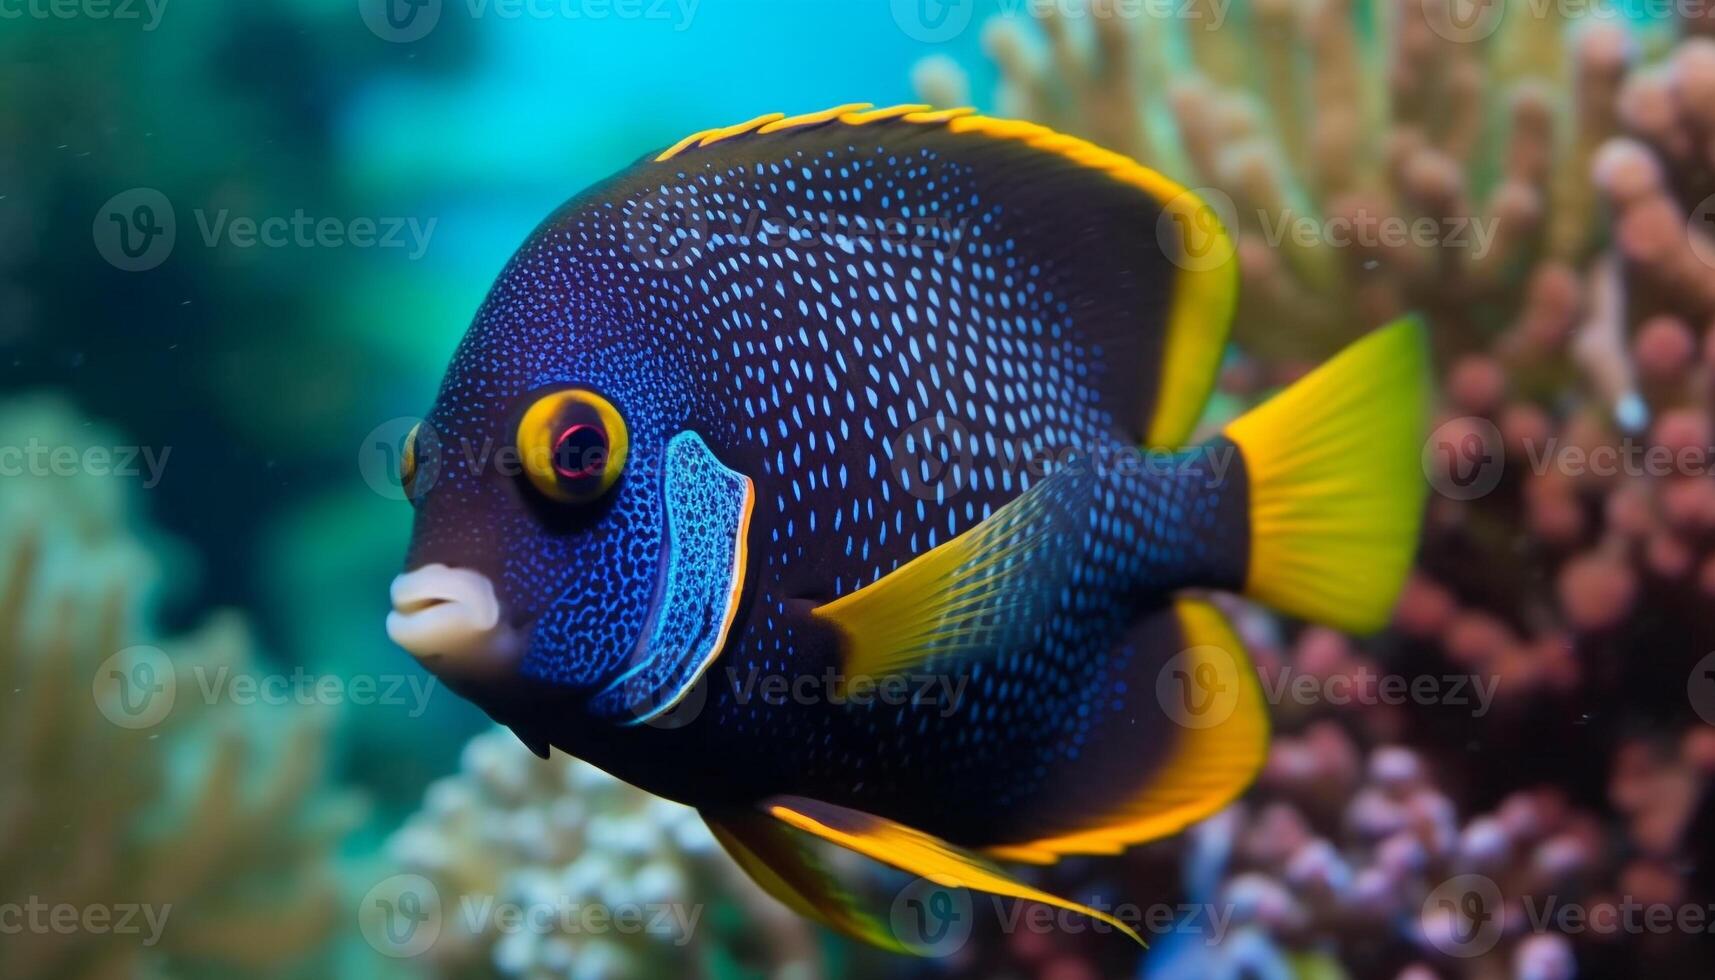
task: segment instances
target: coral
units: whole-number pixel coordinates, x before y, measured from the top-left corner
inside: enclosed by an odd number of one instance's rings
[[[1682,753],[1660,754],[1641,744],[1628,744],[1610,796],[1614,808],[1634,815],[1627,838],[1615,842],[1603,814],[1580,809],[1549,785],[1513,790],[1490,812],[1463,819],[1425,757],[1401,747],[1381,745],[1364,754],[1338,725],[1323,721],[1301,736],[1279,740],[1258,791],[1246,802],[1197,827],[1191,879],[1221,878],[1216,904],[1232,910],[1233,936],[1267,936],[1269,947],[1301,954],[1329,945],[1365,950],[1366,975],[1390,968],[1401,977],[1496,977],[1569,978],[1577,972],[1577,950],[1624,940],[1647,945],[1651,956],[1686,964],[1696,937],[1677,930],[1628,932],[1626,906],[1676,912],[1686,903],[1684,884],[1671,866],[1688,799],[1707,778],[1708,729],[1693,732]],[[1232,951],[1190,951],[1176,957],[1196,962]],[[1568,907],[1588,919],[1566,919]],[[1475,907],[1475,921],[1460,920]]]
[[[278,975],[298,965],[328,937],[336,919],[332,848],[353,815],[349,801],[328,791],[320,781],[324,720],[302,711],[245,707],[198,697],[191,671],[252,670],[252,643],[236,615],[217,616],[190,635],[159,639],[149,625],[162,548],[132,515],[124,479],[92,455],[122,445],[52,400],[0,405],[0,447],[60,450],[61,456],[9,457],[0,504],[0,689],[9,696],[0,731],[0,906],[8,910],[3,958],[7,977],[231,976],[236,970]],[[148,679],[148,690],[123,685]]]
[[[1041,18],[997,18],[983,39],[1001,74],[999,108],[1113,146],[1205,192],[1234,231],[1244,283],[1237,323],[1240,342],[1271,362],[1314,363],[1369,327],[1412,309],[1431,314],[1441,350],[1452,355],[1510,325],[1538,281],[1584,263],[1604,231],[1589,170],[1601,144],[1621,131],[1627,71],[1643,49],[1661,46],[1660,31],[1640,37],[1611,20],[1571,26],[1569,43],[1548,40],[1564,26],[1547,6],[1551,24],[1517,9],[1476,44],[1452,28],[1441,0],[1266,2],[1233,7],[1196,2],[1177,20],[1135,16],[1136,5],[1094,0],[1085,5],[1043,5]],[[919,68],[916,84],[927,99],[952,98],[967,92],[970,84],[956,64],[941,58]]]
[[[780,980],[819,977],[824,972],[815,929],[759,890],[718,846],[695,810],[651,796],[558,751],[547,762],[537,759],[507,730],[479,734],[466,748],[459,773],[433,784],[420,811],[389,842],[388,851],[399,872],[426,880],[440,910],[438,939],[414,953],[435,977],[634,978],[729,975],[737,964]],[[637,915],[635,928],[588,924],[584,912],[599,908],[604,916]],[[508,923],[501,908],[520,909],[523,924]]]
[[[1715,46],[1704,22],[1636,21],[1543,5],[1497,4],[1462,32],[1443,0],[1263,0],[1245,7],[1192,2],[1174,20],[1127,15],[1138,6],[1094,0],[991,21],[983,41],[1000,74],[999,109],[1109,144],[1200,190],[1234,230],[1242,285],[1234,346],[1213,414],[1223,416],[1255,401],[1364,330],[1411,309],[1426,314],[1441,380],[1436,428],[1423,448],[1431,495],[1419,561],[1388,633],[1362,642],[1284,622],[1240,603],[1235,609],[1273,699],[1279,740],[1263,783],[1242,807],[1201,832],[1230,835],[1236,856],[1207,887],[1256,910],[1224,950],[1267,972],[1313,952],[1358,975],[1561,977],[1649,965],[1681,976],[1709,967],[1685,931],[1559,934],[1557,928],[1511,931],[1484,957],[1446,957],[1430,938],[1450,923],[1424,919],[1419,905],[1438,882],[1480,867],[1510,904],[1549,897],[1594,908],[1628,899],[1684,907],[1709,906],[1705,834],[1715,677],[1703,660],[1715,644],[1709,601],[1715,594],[1715,262]],[[1479,711],[1445,697],[1331,704],[1326,691],[1364,689],[1378,677],[1492,684],[1493,704]],[[923,62],[914,81],[931,101],[969,95],[970,78],[949,58]],[[1190,948],[1183,962],[1230,970],[1235,961]],[[1423,226],[1432,233],[1387,243],[1381,229]],[[1312,681],[1308,702],[1281,693],[1292,678]]]

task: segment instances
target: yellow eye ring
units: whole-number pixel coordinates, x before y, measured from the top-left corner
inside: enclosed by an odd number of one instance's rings
[[[515,441],[524,473],[534,488],[550,499],[565,503],[589,502],[602,496],[616,483],[623,472],[630,446],[626,423],[616,407],[600,395],[585,389],[568,389],[544,394],[529,406],[519,422]]]

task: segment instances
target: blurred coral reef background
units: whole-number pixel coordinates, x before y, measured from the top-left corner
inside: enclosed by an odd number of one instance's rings
[[[1715,724],[1715,483],[1708,466],[1592,466],[1594,459],[1691,459],[1715,441],[1715,19],[1634,15],[1627,6],[1504,0],[1253,0],[948,2],[970,27],[932,39],[916,2],[660,4],[660,17],[478,17],[454,3],[427,37],[401,44],[366,27],[352,0],[166,5],[156,28],[96,17],[15,17],[0,28],[0,446],[171,448],[158,480],[28,473],[0,481],[0,901],[171,906],[157,942],[39,931],[0,936],[0,972],[9,977],[1000,977],[1525,978],[1715,975],[1709,929],[1568,929],[1533,919],[1545,897],[1595,912],[1636,904],[1711,909]],[[783,912],[733,869],[694,816],[561,755],[542,762],[443,689],[415,705],[358,703],[356,681],[425,680],[379,629],[410,516],[366,459],[391,421],[425,409],[452,347],[509,251],[558,203],[647,150],[709,125],[863,98],[884,104],[918,98],[1028,118],[1124,151],[1203,192],[1235,232],[1244,291],[1211,424],[1236,414],[1367,329],[1409,310],[1426,314],[1442,379],[1438,426],[1423,455],[1433,494],[1420,562],[1389,631],[1361,641],[1232,605],[1269,685],[1369,691],[1382,678],[1474,679],[1486,698],[1276,699],[1276,746],[1256,790],[1180,839],[1036,872],[1064,893],[1223,911],[1220,940],[1184,919],[1156,931],[1145,955],[1110,935],[977,926],[975,939],[942,959],[902,963],[850,947]],[[429,231],[425,249],[247,248],[206,238],[212,214],[412,218]],[[519,904],[675,905],[701,914],[690,934],[510,930],[466,914],[472,896]],[[158,268],[126,273],[98,254],[102,203],[136,187],[158,190],[176,210],[177,244]],[[346,704],[256,703],[203,694],[208,675],[333,679]],[[179,695],[160,718],[128,728],[126,683],[168,673]],[[1437,241],[1340,241],[1281,229],[1372,228],[1427,220]],[[1499,914],[1478,916],[1446,887],[1470,876],[1493,887]],[[434,917],[437,933],[390,933],[378,907]]]

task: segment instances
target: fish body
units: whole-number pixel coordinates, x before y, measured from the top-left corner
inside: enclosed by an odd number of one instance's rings
[[[802,841],[819,838],[919,874],[1075,908],[1012,880],[990,858],[1045,862],[1069,853],[1107,853],[1181,828],[1242,792],[1263,760],[1268,721],[1248,660],[1219,615],[1183,589],[1242,591],[1292,613],[1356,628],[1378,627],[1409,562],[1421,500],[1422,342],[1410,324],[1379,331],[1271,403],[1200,443],[1187,443],[1223,353],[1235,282],[1230,244],[1197,197],[1127,159],[1039,127],[923,107],[848,107],[697,133],[574,198],[533,233],[501,275],[460,347],[412,449],[417,526],[389,625],[396,639],[539,751],[557,745],[643,788],[702,809],[732,854],[786,903],[853,935],[898,948],[898,939],[834,885]],[[1192,710],[1203,696],[1220,701],[1222,718],[1206,723]]]

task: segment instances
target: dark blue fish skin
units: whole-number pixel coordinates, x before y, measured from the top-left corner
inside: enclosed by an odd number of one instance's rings
[[[931,126],[890,122],[747,136],[637,166],[571,201],[534,233],[504,271],[455,357],[428,421],[442,442],[438,480],[422,502],[409,562],[470,566],[493,578],[507,616],[532,637],[518,677],[463,688],[500,720],[671,799],[711,808],[787,793],[877,813],[969,846],[1003,843],[1052,832],[1069,795],[1094,808],[1136,790],[1171,746],[1174,732],[1155,699],[1155,672],[1183,642],[1163,603],[1181,586],[1239,587],[1247,551],[1243,462],[1221,440],[1150,473],[1107,464],[1132,458],[1157,393],[1162,316],[1173,268],[1161,258],[1152,202],[1068,161]],[[909,703],[831,704],[826,676],[839,665],[839,638],[812,608],[874,583],[920,554],[966,532],[1045,477],[1041,462],[1071,448],[1100,463],[1058,470],[1079,506],[1059,578],[1035,584],[1041,612],[1027,643],[966,664],[926,663]],[[689,704],[656,724],[619,727],[581,711],[588,696],[616,676],[642,628],[663,559],[661,486],[651,456],[688,428],[755,486],[748,582],[728,645]],[[567,508],[542,501],[469,448],[505,445],[531,392],[571,383],[600,391],[624,413],[637,457],[617,486],[598,504]],[[931,674],[962,684],[955,699],[918,697]],[[801,694],[779,703],[764,696],[772,676]]]

